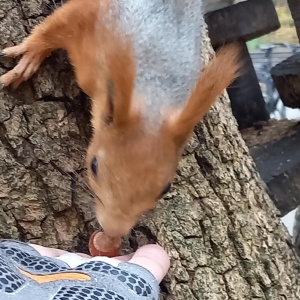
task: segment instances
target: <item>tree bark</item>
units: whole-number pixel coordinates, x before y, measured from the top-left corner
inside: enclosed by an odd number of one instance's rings
[[[228,97],[224,95],[197,127],[180,163],[171,193],[159,202],[157,209],[143,217],[132,233],[124,242],[124,252],[130,251],[145,243],[157,241],[169,252],[172,262],[170,271],[162,285],[162,299],[240,300],[247,299],[298,299],[300,292],[297,270],[298,262],[286,229],[282,225],[277,211],[268,196],[245,144],[239,133],[230,109]],[[0,237],[19,239],[70,250],[87,251],[88,236],[97,228],[92,207],[92,197],[84,183],[84,156],[89,137],[89,124],[88,101],[74,83],[74,77],[64,53],[59,52],[48,58],[35,76],[16,91],[0,91],[0,149],[1,153],[0,166],[1,205],[0,214]],[[0,44],[5,47],[18,42],[27,35],[30,28],[42,20],[49,8],[41,1],[10,1],[0,0]],[[1,57],[0,64],[1,75],[16,63]],[[207,60],[212,51],[207,37],[203,45],[203,59]]]

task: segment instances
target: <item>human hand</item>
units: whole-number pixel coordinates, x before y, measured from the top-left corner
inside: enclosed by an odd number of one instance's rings
[[[167,273],[170,267],[170,259],[166,251],[160,246],[156,244],[151,244],[143,246],[134,253],[128,255],[113,257],[115,258],[101,257],[103,256],[94,257],[81,253],[72,253],[62,250],[54,248],[45,247],[33,244],[29,244],[33,247],[43,256],[53,257],[64,260],[68,263],[77,259],[79,266],[83,261],[92,260],[99,260],[104,261],[114,266],[118,266],[122,262],[126,262],[138,265],[144,268],[150,272],[156,279],[159,284]]]

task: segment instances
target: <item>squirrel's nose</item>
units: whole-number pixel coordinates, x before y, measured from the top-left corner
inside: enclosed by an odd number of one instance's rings
[[[105,223],[99,222],[103,230],[106,235],[112,238],[119,238],[128,235],[131,229],[131,225],[122,223],[118,220],[111,220],[111,222],[107,223]]]

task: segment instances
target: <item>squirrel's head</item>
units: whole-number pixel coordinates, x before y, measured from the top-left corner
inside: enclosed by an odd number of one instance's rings
[[[180,155],[180,151],[173,140],[166,134],[154,135],[150,133],[144,128],[142,123],[137,123],[123,131],[114,127],[113,123],[95,134],[90,145],[87,157],[87,163],[89,183],[96,196],[96,215],[99,222],[106,234],[112,237],[121,236],[127,234],[137,221],[140,216],[147,211],[154,208],[157,202],[170,188]]]
[[[92,109],[94,133],[87,154],[87,167],[89,184],[96,196],[96,216],[105,233],[110,236],[115,237],[126,235],[136,223],[141,215],[151,209],[155,208],[157,202],[169,189],[183,149],[194,127],[202,118],[216,99],[231,83],[237,76],[239,71],[238,54],[238,49],[234,44],[222,48],[202,72],[193,92],[183,108],[166,108],[166,113],[160,129],[155,133],[148,129],[142,118],[141,108],[135,103],[143,103],[142,96],[134,94],[135,70],[135,65],[130,52],[116,52],[108,64],[109,76],[97,100],[94,96]]]

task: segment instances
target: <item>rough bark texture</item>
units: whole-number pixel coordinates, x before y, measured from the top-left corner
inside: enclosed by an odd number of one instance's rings
[[[94,217],[90,206],[92,198],[83,186],[77,183],[84,175],[84,160],[88,131],[88,114],[84,114],[88,102],[77,87],[68,61],[63,53],[58,53],[47,60],[33,79],[23,85],[16,91],[0,91],[0,128],[1,132],[0,141],[1,156],[0,161],[1,170],[0,179],[1,192],[0,231],[1,236],[24,239],[38,242],[49,245],[61,245],[65,248],[70,249],[80,245],[81,236],[93,222]],[[0,1],[0,43],[2,47],[11,45],[21,41],[37,22],[41,22],[43,18],[52,8],[43,1],[22,1],[21,5],[16,1]],[[15,65],[15,61],[1,58],[0,67],[1,74]]]
[[[297,262],[288,234],[277,217],[278,213],[267,195],[244,142],[239,133],[230,109],[228,97],[223,96],[197,128],[180,163],[172,192],[158,204],[157,209],[143,218],[123,245],[128,251],[148,241],[157,241],[168,250],[172,260],[170,272],[162,285],[162,299],[207,299],[214,300],[239,299],[299,299],[300,289],[296,270]],[[8,91],[0,91],[0,149],[1,153],[0,166],[1,205],[0,214],[0,237],[34,241],[41,244],[72,250],[86,251],[87,239],[96,226],[91,206],[92,198],[84,186],[84,156],[89,133],[88,124],[87,102],[76,86],[67,61],[61,53],[47,60],[36,76],[13,93]],[[27,35],[28,29],[41,20],[47,8],[43,1],[10,1],[0,0],[0,45],[6,46],[19,41]],[[1,74],[13,66],[14,62],[1,58],[0,62]],[[211,49],[207,39],[204,45],[206,60]]]

